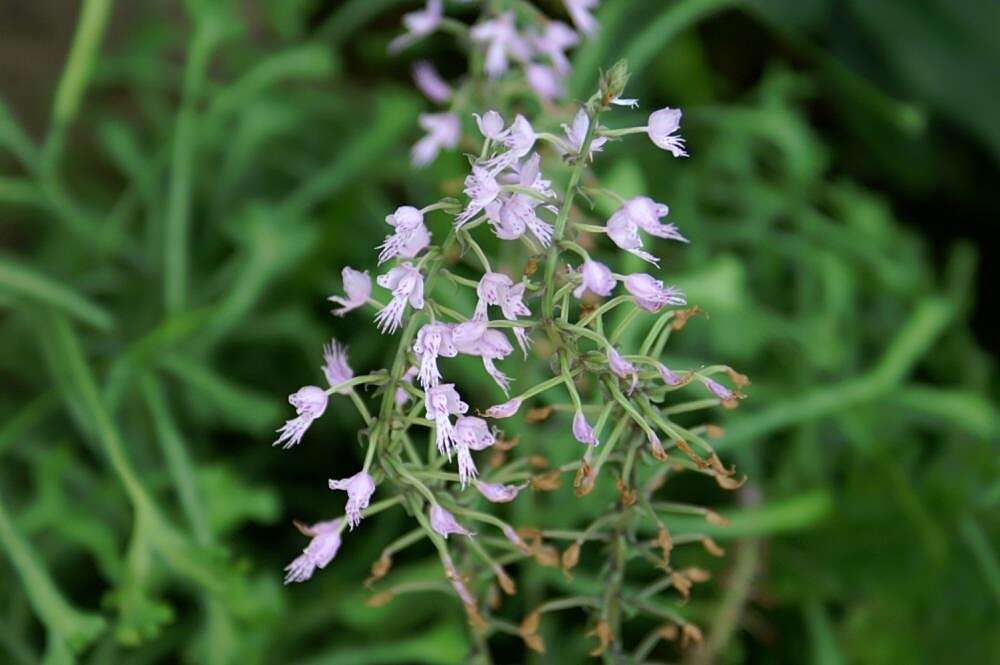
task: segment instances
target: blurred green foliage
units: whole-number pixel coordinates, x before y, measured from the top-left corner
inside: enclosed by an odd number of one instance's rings
[[[323,481],[355,466],[357,416],[346,409],[316,425],[317,435],[292,456],[271,450],[269,432],[282,421],[284,393],[318,377],[319,347],[331,333],[351,345],[355,368],[383,366],[387,346],[368,327],[327,317],[324,305],[342,265],[366,263],[382,234],[380,219],[396,205],[454,193],[465,168],[459,155],[444,157],[426,172],[412,172],[406,155],[421,102],[384,49],[408,3],[392,1],[188,2],[176,13],[86,0],[42,133],[0,90],[0,210],[4,231],[0,267],[0,368],[8,396],[0,406],[0,652],[4,662],[265,662],[461,662],[468,648],[462,611],[430,592],[369,609],[359,580],[404,522],[387,513],[352,535],[335,564],[305,586],[282,589],[280,567],[303,546],[289,521],[337,513]],[[706,312],[672,337],[666,358],[681,367],[720,359],[753,377],[752,398],[737,411],[716,414],[726,432],[717,444],[752,477],[741,506],[727,493],[688,480],[665,488],[663,498],[712,505],[733,520],[726,528],[677,517],[671,531],[708,533],[730,550],[724,559],[682,554],[717,574],[683,610],[707,631],[702,660],[726,662],[991,662],[1000,658],[1000,601],[997,377],[994,359],[978,342],[996,344],[977,299],[978,246],[939,228],[950,220],[897,214],[932,195],[974,236],[996,202],[960,197],[995,184],[998,165],[996,5],[986,2],[604,1],[600,36],[579,50],[573,89],[582,96],[599,66],[625,56],[635,72],[628,91],[647,107],[683,106],[692,158],[679,166],[653,151],[610,146],[606,184],[626,195],[643,193],[668,202],[692,245],[666,254],[665,269]],[[531,526],[583,524],[613,487],[578,501],[569,487],[514,503],[510,519]],[[514,621],[550,588],[586,588],[602,554],[587,551],[572,582],[553,568],[523,568]],[[581,662],[590,644],[579,616],[565,614],[542,625],[552,662]],[[523,427],[520,451],[543,452],[559,463],[579,454],[567,433],[549,423]],[[397,581],[438,576],[430,550],[415,548],[391,573]],[[519,639],[495,644],[501,662],[525,659]],[[445,56],[448,48],[432,40],[425,48]]]

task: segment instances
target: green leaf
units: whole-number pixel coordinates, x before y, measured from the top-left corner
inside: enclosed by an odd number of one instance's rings
[[[8,257],[0,256],[0,289],[18,296],[38,303],[55,307],[79,320],[104,331],[110,331],[114,326],[114,319],[108,311],[72,289],[45,275]]]
[[[244,430],[250,433],[260,433],[274,427],[274,423],[279,422],[283,409],[271,396],[233,382],[202,363],[180,354],[173,354],[163,359],[162,364],[164,368],[183,382],[197,403],[208,408],[207,419],[219,417],[221,422]]]
[[[0,496],[0,542],[3,546],[2,550],[9,558],[22,582],[25,594],[39,618],[54,635],[74,652],[80,652],[88,646],[105,630],[106,624],[102,616],[78,610],[67,601],[52,579],[40,556],[18,532],[4,504],[4,500]]]

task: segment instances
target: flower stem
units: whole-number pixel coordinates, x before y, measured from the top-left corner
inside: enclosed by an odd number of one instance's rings
[[[548,251],[544,277],[545,290],[542,305],[543,317],[548,320],[552,320],[554,303],[554,278],[560,252],[559,245],[563,238],[567,221],[576,193],[578,185],[587,162],[591,144],[595,134],[599,110],[592,111],[588,109],[589,122],[587,131],[568,182],[565,199],[555,221],[554,240]]]

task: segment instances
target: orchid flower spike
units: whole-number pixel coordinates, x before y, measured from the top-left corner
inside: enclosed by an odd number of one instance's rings
[[[343,316],[347,313],[364,305],[367,301],[371,294],[372,286],[371,279],[367,271],[358,271],[345,266],[342,271],[342,281],[346,297],[336,296],[330,296],[327,300],[341,305],[340,309],[331,310],[335,316]]]
[[[331,490],[343,490],[347,492],[348,498],[345,511],[351,530],[359,524],[362,518],[361,511],[368,507],[371,497],[375,490],[375,484],[373,479],[366,471],[361,471],[348,478],[338,480],[330,479],[327,484]]]
[[[328,403],[328,396],[325,390],[316,386],[305,386],[295,393],[289,396],[288,401],[296,409],[297,417],[288,421],[277,431],[279,436],[273,445],[284,444],[283,449],[288,449],[300,443],[302,438],[314,420],[323,415]]]
[[[301,555],[291,562],[285,569],[286,573],[284,583],[303,582],[311,578],[317,568],[323,569],[334,559],[341,545],[341,534],[344,522],[340,519],[322,522],[308,526],[296,524],[303,534],[311,537],[311,540]]]

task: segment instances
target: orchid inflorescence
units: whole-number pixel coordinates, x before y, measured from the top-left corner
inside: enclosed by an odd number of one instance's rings
[[[678,614],[650,602],[651,593],[672,587],[686,598],[692,584],[708,578],[701,568],[673,569],[669,556],[674,545],[699,541],[711,554],[722,554],[710,537],[688,534],[672,538],[662,513],[694,513],[719,524],[718,514],[697,506],[656,501],[653,495],[670,474],[685,468],[711,476],[726,490],[741,485],[706,440],[718,427],[683,428],[670,415],[719,405],[736,406],[747,378],[722,364],[683,372],[668,367],[659,359],[669,336],[695,314],[681,290],[644,271],[621,275],[589,253],[604,235],[616,247],[658,268],[645,236],[687,243],[677,225],[663,222],[669,207],[646,196],[625,198],[598,186],[589,166],[605,145],[631,134],[645,133],[653,144],[677,157],[686,157],[679,110],[666,108],[651,113],[645,126],[611,129],[600,122],[615,106],[638,104],[621,98],[629,75],[621,62],[602,75],[599,89],[564,126],[564,137],[541,131],[521,113],[508,122],[493,108],[469,116],[482,138],[464,182],[464,202],[448,197],[421,207],[402,205],[384,219],[391,230],[377,250],[377,266],[389,265],[374,281],[389,297],[375,297],[370,272],[344,267],[342,295],[331,296],[337,317],[371,307],[378,332],[399,337],[390,367],[356,377],[348,362],[346,349],[334,340],[324,350],[323,372],[329,387],[306,386],[288,398],[298,415],[279,429],[278,445],[297,446],[333,394],[350,398],[366,424],[361,439],[367,446],[362,469],[349,478],[328,481],[330,489],[348,493],[344,517],[298,527],[312,542],[287,568],[286,582],[304,582],[338,554],[344,530],[383,510],[401,505],[417,522],[417,528],[388,546],[372,569],[371,585],[389,573],[393,554],[427,537],[437,550],[446,580],[479,630],[518,633],[532,649],[545,649],[537,628],[543,612],[580,606],[591,614],[598,655],[610,646],[619,652],[622,616],[643,615],[662,624],[636,651],[650,650],[660,638],[678,637],[684,643],[701,639],[699,629]],[[503,567],[528,558],[568,570],[577,564],[582,546],[593,540],[609,548],[601,595],[559,598],[532,609],[519,627],[489,613],[480,581],[491,576],[506,593],[515,594],[515,583]],[[561,473],[575,471],[575,495],[587,496],[604,468],[614,469],[619,497],[607,513],[580,531],[516,528],[477,503],[482,496],[487,505],[513,502],[527,487],[543,492],[557,487]],[[565,410],[567,430],[584,446],[579,460],[534,476],[524,460],[494,464],[481,473],[474,454],[489,449],[507,452],[516,444],[497,424],[522,412],[533,422]],[[460,356],[476,357],[503,401],[463,388],[463,376],[448,376],[439,361]],[[482,71],[489,78],[500,70],[497,40],[511,40],[512,14],[498,17],[490,30],[474,25],[472,34],[491,34]],[[661,581],[639,593],[625,585],[625,562],[636,556],[665,571]],[[527,363],[539,363],[547,377],[519,391],[500,364],[516,353]],[[488,234],[525,247],[520,264],[495,269],[482,240]],[[418,17],[408,16],[408,33],[393,45],[399,47],[433,30],[442,6],[432,0]],[[619,206],[603,225],[592,224],[578,201],[607,195]],[[619,343],[627,327],[652,314],[652,322],[637,349],[624,349]],[[701,383],[707,395],[690,402],[665,406],[666,398],[690,383]],[[529,408],[533,398],[563,389],[569,396],[564,408]],[[588,2],[566,2],[575,20],[588,26]],[[622,307],[626,312],[613,332],[605,332],[605,317]],[[543,156],[553,160],[565,183],[544,175]],[[453,308],[455,290],[468,294],[469,312]],[[570,539],[571,543],[561,554],[544,540]],[[504,41],[503,52],[525,62],[526,56]],[[373,387],[376,408],[356,389]],[[419,431],[427,430],[426,454],[418,450]],[[381,602],[404,590],[399,587],[375,595]],[[431,230],[433,217],[447,218],[440,229]],[[727,374],[734,389],[712,377]]]
[[[445,16],[443,0],[427,0],[426,7],[403,16],[404,32],[389,43],[389,51],[394,54],[439,31],[456,36],[460,44],[470,49],[470,62],[474,63],[473,75],[482,74],[490,84],[506,83],[511,93],[523,92],[544,103],[563,99],[566,95],[566,83],[572,68],[567,53],[599,28],[592,12],[598,0],[564,0],[563,4],[573,27],[562,21],[551,19],[531,3],[520,0],[501,2],[482,2],[483,14],[472,26]],[[442,149],[451,150],[458,146],[462,131],[459,107],[465,104],[474,86],[464,85],[455,86],[444,79],[430,60],[419,60],[412,65],[411,72],[415,85],[432,102],[449,108],[440,112],[420,114],[419,125],[426,133],[412,148],[411,161],[418,168],[434,161]],[[496,117],[477,117],[481,129],[498,133],[503,129],[495,125]],[[619,100],[629,106],[634,100]],[[596,150],[604,139],[595,141]]]

